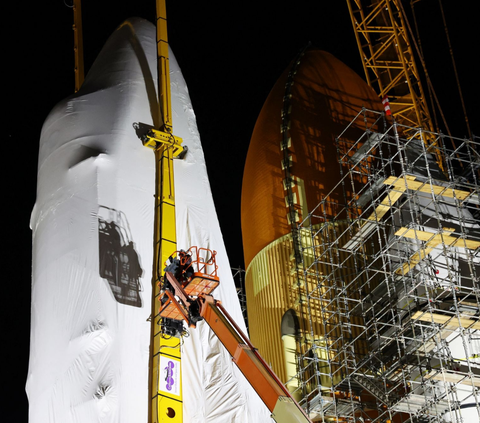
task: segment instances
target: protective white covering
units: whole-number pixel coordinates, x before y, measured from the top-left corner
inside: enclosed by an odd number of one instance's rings
[[[146,21],[135,19],[122,24],[108,41],[88,75],[80,92],[58,104],[47,118],[42,131],[39,158],[37,201],[32,214],[33,246],[32,319],[30,364],[27,385],[31,423],[147,422],[148,398],[147,387],[150,325],[147,320],[150,314],[155,165],[153,152],[142,146],[132,125],[135,121],[157,125],[155,27]],[[175,162],[178,248],[194,245],[215,249],[222,283],[215,293],[239,324],[243,323],[232,277],[209,185],[202,148],[187,88],[177,63],[171,53],[170,62],[175,134],[183,138],[190,151],[185,160]],[[203,322],[184,343],[183,351],[184,423],[266,422],[270,420],[268,410],[237,369],[222,346]]]

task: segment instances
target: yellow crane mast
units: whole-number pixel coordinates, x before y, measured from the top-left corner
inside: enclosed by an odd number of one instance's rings
[[[183,423],[183,396],[181,382],[181,353],[179,336],[165,333],[159,313],[160,282],[162,277],[164,264],[176,250],[175,194],[173,160],[187,151],[181,145],[182,139],[173,135],[172,122],[167,25],[165,0],[156,0],[156,20],[158,91],[159,106],[162,119],[162,127],[157,129],[144,124],[134,124],[138,128],[142,127],[141,136],[143,145],[154,150],[156,165],[154,239],[154,252],[152,282],[152,299],[149,386],[149,423],[158,423],[166,421],[173,423]],[[84,79],[83,40],[82,27],[81,0],[73,0],[74,20],[75,92],[79,91]],[[162,377],[162,369],[168,368],[173,365],[177,382],[174,390]]]
[[[162,276],[164,264],[176,250],[175,196],[173,159],[178,156],[184,151],[181,138],[174,136],[172,132],[172,123],[168,44],[166,10],[165,0],[156,0],[157,18],[156,22],[157,32],[158,95],[163,124],[160,129],[151,128],[142,139],[144,145],[154,150],[156,163],[155,223],[154,232],[154,253],[152,283],[152,304],[150,370],[149,376],[150,392],[150,400],[149,413],[151,423],[159,423],[164,421],[179,423],[183,422],[183,398],[181,382],[181,342],[179,338],[163,333],[160,321],[159,311],[160,281]],[[177,385],[178,389],[174,389],[169,385],[164,383],[162,376],[162,369],[170,365],[176,369]]]
[[[154,150],[156,166],[154,236],[154,251],[152,281],[152,299],[149,377],[149,423],[160,423],[164,422],[183,423],[183,398],[181,348],[181,339],[183,335],[183,320],[187,321],[190,327],[195,327],[197,321],[205,320],[232,356],[233,360],[272,413],[272,418],[277,422],[290,422],[306,423],[310,421],[303,409],[293,399],[288,391],[219,302],[209,295],[220,281],[216,274],[215,252],[210,252],[210,260],[204,261],[195,253],[196,273],[186,277],[193,268],[192,253],[197,247],[192,247],[187,252],[177,251],[176,234],[174,169],[173,160],[184,156],[188,148],[182,146],[182,139],[173,135],[167,25],[165,0],[156,0],[158,96],[162,126],[157,128],[141,123],[134,124],[143,145]],[[74,0],[75,62],[75,88],[77,92],[83,81],[83,56],[80,0]],[[172,266],[179,266],[186,280],[180,284],[172,272]],[[213,267],[214,274],[205,274],[207,267]],[[174,256],[184,257],[183,261]]]

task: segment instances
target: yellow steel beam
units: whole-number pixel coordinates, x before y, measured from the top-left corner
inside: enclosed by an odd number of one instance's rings
[[[451,198],[456,198],[461,202],[473,194],[472,192],[439,186],[425,182],[415,181],[416,177],[411,175],[406,175],[403,177],[396,177],[392,176],[386,179],[382,184],[392,186],[394,189],[388,192],[387,195],[381,203],[377,207],[373,213],[366,219],[369,221],[377,221],[382,218],[407,189],[414,191],[418,191],[429,194]]]
[[[159,311],[160,280],[164,264],[176,249],[175,194],[173,160],[182,149],[178,147],[181,139],[171,136],[167,137],[163,131],[151,131],[159,136],[158,140],[150,136],[149,143],[157,142],[154,149],[156,162],[156,191],[154,243],[154,265],[152,307],[152,315],[151,368],[151,423],[169,422],[178,423],[183,422],[183,403],[181,373],[181,362],[180,339],[173,337],[165,337],[161,331]],[[170,385],[165,381],[170,377],[174,380]],[[172,142],[167,143],[166,138]]]
[[[171,109],[171,96],[170,83],[169,64],[168,41],[167,27],[166,6],[165,0],[156,0],[157,20],[157,57],[159,93],[160,108],[162,115],[164,128],[164,132],[171,133],[172,126]]]
[[[443,369],[438,373],[431,375],[427,374],[423,376],[427,379],[440,380],[438,381],[453,383],[459,383],[464,385],[473,386],[480,388],[480,378],[471,374],[464,374],[451,371]]]
[[[75,93],[79,90],[84,80],[84,69],[83,46],[83,38],[82,21],[81,0],[73,0],[74,23],[73,27],[74,35],[74,45],[75,67]]]
[[[397,236],[422,241],[426,243],[417,253],[413,254],[405,264],[394,272],[399,275],[405,275],[410,271],[439,245],[442,243],[446,246],[449,246],[463,248],[474,250],[480,247],[480,242],[463,238],[454,237],[450,235],[453,229],[444,228],[443,233],[438,234],[402,227],[394,234]]]
[[[417,311],[412,317],[412,319],[427,322],[431,322],[443,325],[450,328],[458,328],[467,329],[480,330],[480,323],[477,319],[473,320],[468,318],[454,316],[450,316],[442,315],[437,313],[433,313]]]
[[[386,197],[382,201],[376,208],[374,212],[366,219],[369,221],[379,221],[383,217],[405,192],[407,188],[403,185],[399,184],[395,186],[395,190],[388,191]],[[415,179],[416,177],[407,175],[405,178],[410,181]],[[384,184],[388,184],[385,181]]]
[[[159,284],[164,265],[170,255],[176,251],[175,189],[174,180],[173,158],[182,152],[181,139],[172,135],[171,102],[166,11],[165,0],[157,0],[157,39],[158,83],[160,107],[164,124],[160,130],[153,129],[148,133],[144,141],[144,145],[154,149],[156,164],[156,184],[155,207],[153,284],[152,289],[152,323],[151,346],[150,379],[150,423],[159,423],[164,422],[179,423],[183,422],[183,396],[180,339],[163,335],[161,329],[159,311]]]
[[[450,198],[455,198],[462,201],[469,197],[472,193],[467,191],[457,190],[422,182],[416,181],[414,176],[406,175],[403,177],[389,177],[383,183],[394,188],[387,193],[387,195],[370,216],[364,221],[362,226],[367,227],[370,221],[379,221],[390,209],[403,194],[407,189]],[[422,241],[426,243],[419,251],[415,253],[399,268],[394,272],[399,275],[405,275],[409,272],[435,249],[438,245],[442,243],[446,246],[465,248],[474,250],[480,247],[479,241],[451,236],[454,229],[444,228],[442,234],[436,234],[413,229],[401,228],[394,234],[397,236]],[[349,248],[348,244],[343,248]]]
[[[142,140],[144,146],[151,147],[149,148],[156,149],[159,147],[159,143],[164,145],[165,149],[171,147],[173,150],[173,155],[176,157],[180,155],[184,151],[184,147],[181,146],[182,140],[181,138],[166,132],[154,129],[150,129],[150,131],[146,133]]]
[[[391,185],[399,189],[403,189],[407,188],[411,190],[423,192],[428,194],[432,194],[432,193],[436,196],[442,196],[451,198],[455,198],[461,201],[472,195],[472,192],[455,189],[448,188],[431,184],[427,182],[419,182],[407,177],[407,179],[399,178],[391,176],[383,183],[387,185]]]

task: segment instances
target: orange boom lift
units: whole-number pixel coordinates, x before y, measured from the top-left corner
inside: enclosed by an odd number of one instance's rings
[[[199,321],[204,319],[228,351],[238,367],[272,413],[272,418],[278,423],[309,423],[309,419],[305,413],[251,343],[219,301],[214,299],[211,294],[220,282],[217,273],[217,267],[215,258],[216,252],[202,248],[192,247],[187,251],[177,251],[169,259],[161,282],[159,300],[161,304],[159,314],[162,318],[162,331],[176,337],[177,331],[182,330],[184,321],[193,329]]]

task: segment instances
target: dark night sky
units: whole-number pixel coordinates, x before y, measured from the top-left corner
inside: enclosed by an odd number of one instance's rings
[[[258,113],[276,80],[299,50],[308,42],[331,53],[362,75],[361,65],[345,1],[318,2],[297,0],[294,5],[280,7],[278,2],[167,2],[168,23],[170,43],[182,70],[190,92],[203,144],[211,183],[218,214],[232,266],[243,265],[240,224],[241,177],[249,141]],[[28,365],[29,345],[31,251],[30,215],[35,199],[38,144],[42,124],[54,104],[74,92],[72,12],[61,0],[33,3],[18,2],[6,6],[4,37],[7,52],[3,63],[7,70],[4,80],[7,118],[3,120],[3,141],[6,146],[6,200],[3,204],[7,233],[7,247],[10,252],[3,264],[8,270],[4,283],[6,290],[6,306],[2,307],[3,323],[7,330],[2,343],[3,380],[8,394],[5,403],[7,411],[4,421],[26,422],[28,407],[24,388]],[[467,134],[459,101],[444,31],[438,10],[438,0],[424,0],[416,6],[428,68],[453,134],[461,138]],[[473,134],[480,134],[478,98],[480,93],[475,72],[479,58],[478,14],[473,9],[473,4],[456,8],[459,2],[443,1],[450,35]],[[124,19],[135,15],[154,21],[156,3],[152,0],[140,2],[88,0],[83,3],[86,64],[88,68],[109,36]],[[148,7],[134,4],[148,2]]]

